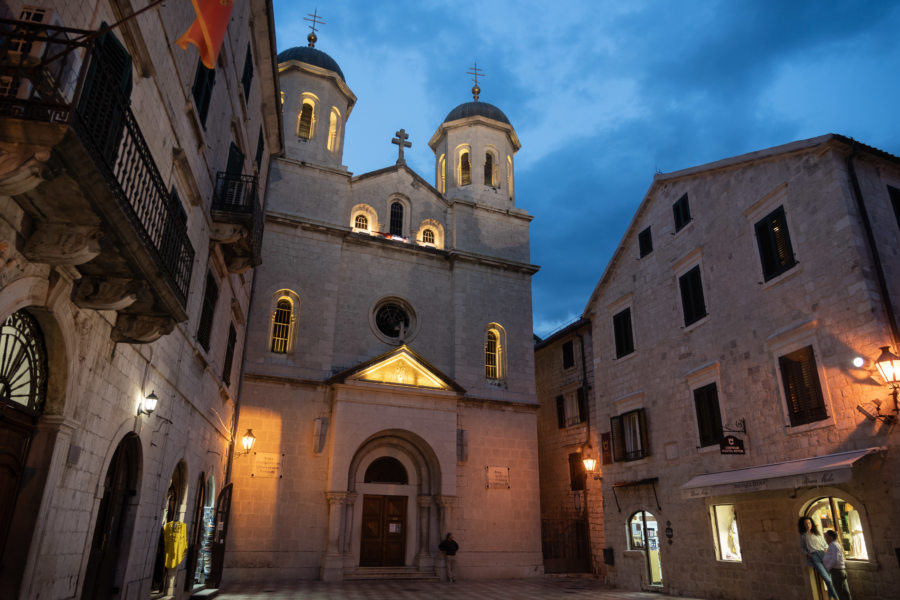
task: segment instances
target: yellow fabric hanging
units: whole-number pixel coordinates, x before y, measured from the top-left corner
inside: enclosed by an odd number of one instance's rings
[[[185,522],[172,521],[165,524],[163,528],[165,549],[165,558],[164,565],[166,569],[172,569],[178,566],[183,560],[187,551],[187,530]]]

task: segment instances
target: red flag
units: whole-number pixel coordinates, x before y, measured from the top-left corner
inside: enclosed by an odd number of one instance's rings
[[[198,48],[201,60],[207,68],[214,69],[218,55],[222,45],[232,9],[234,0],[192,0],[193,5],[197,16],[189,29],[175,43],[185,50],[189,44],[194,44]]]

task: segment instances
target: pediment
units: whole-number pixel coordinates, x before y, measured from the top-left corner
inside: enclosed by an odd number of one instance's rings
[[[346,382],[355,381],[438,390],[464,392],[462,388],[451,379],[442,373],[405,344],[397,348],[338,374],[331,378],[330,382]]]

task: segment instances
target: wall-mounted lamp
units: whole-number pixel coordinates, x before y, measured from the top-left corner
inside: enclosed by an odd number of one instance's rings
[[[883,346],[881,349],[881,354],[875,361],[877,369],[886,383],[891,386],[892,390],[893,408],[895,414],[900,413],[900,405],[898,405],[898,388],[900,388],[900,358],[892,353],[889,346]]]
[[[582,460],[586,473],[590,475],[595,479],[600,479],[599,475],[597,472],[598,464],[598,460],[589,453],[590,446],[582,449]]]
[[[156,410],[159,399],[154,390],[151,393],[143,398],[138,409],[138,415],[145,414],[149,416],[151,414]]]
[[[241,441],[242,446],[244,450],[236,452],[236,456],[241,456],[246,455],[250,453],[254,445],[257,438],[253,433],[252,429],[248,429],[246,433],[242,436]]]

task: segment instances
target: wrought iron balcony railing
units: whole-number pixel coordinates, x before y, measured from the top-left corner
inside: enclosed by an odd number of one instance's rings
[[[263,211],[258,198],[258,178],[253,175],[230,174],[225,172],[219,172],[217,176],[214,196],[211,208],[213,220],[219,222],[241,225],[246,228],[246,247],[243,252],[249,252],[250,266],[258,266],[261,262],[261,244],[264,226],[264,218]]]
[[[130,106],[130,57],[111,34],[0,19],[0,117],[71,126],[105,181],[120,214],[104,216],[115,222],[127,221],[160,272],[167,276],[169,286],[184,308],[186,302],[194,254],[180,208],[173,203]]]

